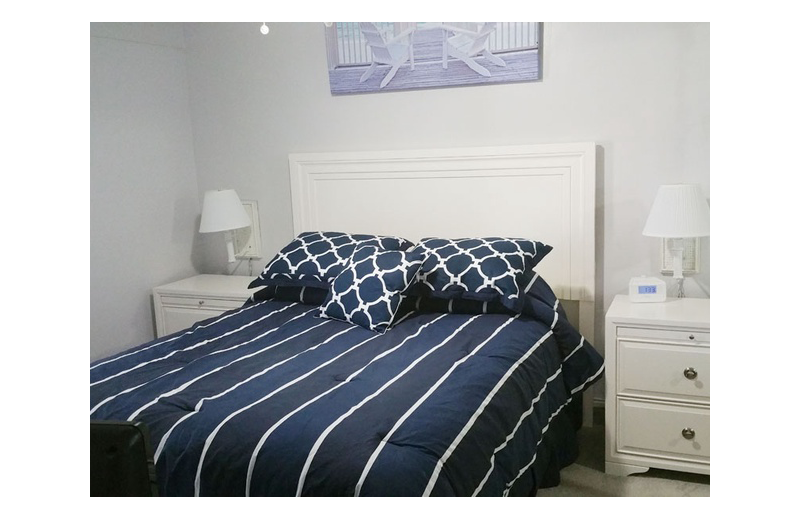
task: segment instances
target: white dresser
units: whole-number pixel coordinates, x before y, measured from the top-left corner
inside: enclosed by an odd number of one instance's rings
[[[710,300],[693,298],[671,299],[661,303],[631,303],[626,295],[618,295],[606,314],[605,472],[610,474],[622,476],[657,468],[705,474],[710,474]]]
[[[226,311],[241,307],[256,289],[247,289],[248,284],[255,278],[247,276],[219,275],[202,274],[160,286],[153,289],[157,337],[161,337],[188,328],[198,321],[219,315]]]

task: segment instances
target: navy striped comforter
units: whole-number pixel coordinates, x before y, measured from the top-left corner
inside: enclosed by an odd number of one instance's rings
[[[383,335],[340,321],[319,318],[317,306],[274,299],[249,303],[238,309],[91,365],[91,419],[143,420],[151,432],[160,489],[163,495],[340,496],[493,496],[530,493],[532,468],[547,428],[578,393],[602,376],[602,358],[565,319],[561,306],[545,282],[534,283],[522,314],[463,314],[420,312],[405,304],[401,322]]]

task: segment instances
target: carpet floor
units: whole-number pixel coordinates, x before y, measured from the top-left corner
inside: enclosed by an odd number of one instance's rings
[[[578,434],[580,450],[580,454],[576,462],[561,471],[561,483],[558,487],[540,489],[537,496],[546,497],[704,497],[710,497],[710,476],[656,469],[652,469],[644,473],[621,477],[607,475],[604,471],[604,433],[603,408],[596,408],[594,414],[594,427],[581,429]]]

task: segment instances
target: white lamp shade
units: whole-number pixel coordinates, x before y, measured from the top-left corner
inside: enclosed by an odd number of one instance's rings
[[[647,236],[671,238],[698,237],[710,235],[710,215],[709,206],[700,189],[699,185],[693,184],[676,184],[674,185],[663,185],[659,188],[643,231],[643,235]]]
[[[225,190],[212,190],[205,193],[199,232],[204,233],[226,231],[250,226],[251,224],[249,217],[240,200],[235,190],[231,189]]]

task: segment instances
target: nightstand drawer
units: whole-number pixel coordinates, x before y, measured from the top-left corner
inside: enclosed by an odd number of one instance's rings
[[[617,336],[620,338],[633,338],[650,340],[665,341],[684,342],[692,344],[701,344],[708,345],[710,342],[710,332],[703,332],[684,330],[657,329],[630,327],[617,327]]]
[[[620,339],[618,346],[617,372],[618,376],[617,394],[649,396],[670,399],[689,400],[699,400],[708,404],[710,397],[710,356],[708,348],[665,344],[646,343]]]
[[[701,407],[676,406],[658,403],[619,399],[618,404],[617,431],[617,450],[621,453],[647,456],[662,457],[690,462],[708,462],[710,458],[710,409]]]
[[[245,303],[246,299],[237,300],[227,299],[195,297],[162,296],[161,301],[162,305],[172,307],[188,307],[198,309],[210,308],[217,309],[233,309],[241,307]]]

